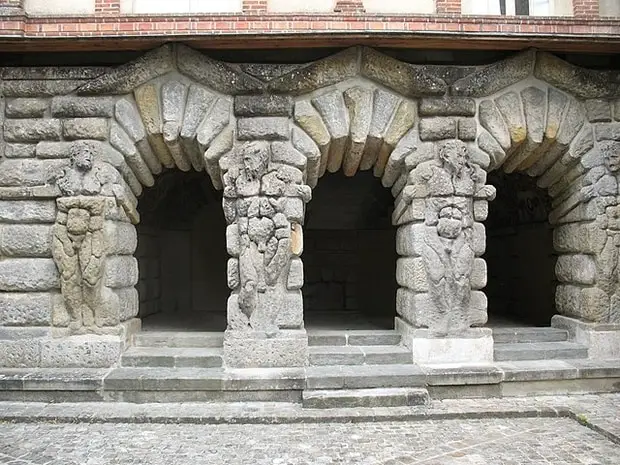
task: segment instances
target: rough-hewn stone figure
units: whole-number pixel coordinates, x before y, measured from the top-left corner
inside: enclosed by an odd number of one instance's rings
[[[232,277],[229,276],[229,283],[234,290],[238,290],[237,304],[244,317],[232,318],[234,329],[249,328],[262,331],[272,335],[278,331],[277,318],[286,301],[288,266],[294,254],[292,236],[300,226],[287,217],[287,203],[301,199],[305,204],[310,198],[310,187],[302,185],[303,175],[296,167],[271,163],[271,145],[263,140],[240,144],[235,152],[237,162],[224,176],[224,209],[227,220],[234,225],[238,243],[238,265],[233,265]]]
[[[475,255],[473,241],[473,227],[474,221],[473,200],[489,200],[495,197],[495,187],[485,185],[486,174],[479,166],[471,162],[471,158],[467,145],[460,140],[450,140],[439,144],[436,158],[419,164],[409,175],[408,185],[403,189],[403,200],[410,205],[415,199],[423,199],[425,204],[423,234],[418,252],[422,258],[427,281],[428,297],[421,309],[415,310],[420,319],[416,323],[427,327],[438,336],[461,332],[470,327],[471,275],[474,267]]]

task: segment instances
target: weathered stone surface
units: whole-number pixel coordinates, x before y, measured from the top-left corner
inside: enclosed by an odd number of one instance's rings
[[[49,101],[45,99],[33,98],[20,98],[11,100],[6,103],[5,114],[7,118],[42,118],[49,107]]]
[[[241,95],[234,98],[234,112],[235,116],[245,117],[266,116],[291,116],[293,108],[293,101],[292,97],[285,95],[268,95],[246,96]]]
[[[259,93],[264,86],[261,81],[245,73],[236,71],[228,64],[214,60],[201,53],[183,45],[177,45],[177,65],[180,72],[193,79],[199,83],[222,94],[233,95]]]
[[[137,110],[129,99],[121,99],[116,104],[114,111],[114,115],[117,121],[124,129],[133,141],[137,142],[144,139],[146,136],[144,125]]]
[[[111,255],[130,255],[135,253],[137,247],[138,239],[137,231],[134,225],[129,223],[115,222],[107,221],[104,227],[107,240],[107,252]]]
[[[114,99],[110,97],[86,97],[64,96],[61,96],[52,98],[51,109],[52,116],[65,118],[70,117],[111,117],[114,112]]]
[[[401,139],[388,158],[382,179],[382,184],[386,187],[392,187],[396,181],[403,173],[405,166],[405,158],[418,151],[419,141],[417,131],[412,130]]]
[[[398,284],[411,290],[417,292],[428,292],[428,286],[426,272],[423,259],[419,258],[408,257],[406,258],[400,258],[397,260],[396,275],[396,279]]]
[[[8,368],[33,367],[39,366],[40,362],[40,340],[34,339],[0,340],[0,366]]]
[[[521,98],[523,105],[527,128],[527,136],[535,143],[541,143],[545,132],[545,122],[547,111],[547,99],[544,91],[536,87],[529,87],[521,91]]]
[[[389,126],[384,136],[383,143],[380,149],[378,158],[373,170],[373,174],[377,177],[382,177],[389,158],[392,152],[401,140],[414,125],[417,117],[417,106],[414,102],[403,100],[399,105]]]
[[[232,125],[230,125],[220,132],[220,133],[215,139],[206,151],[204,157],[205,166],[208,173],[212,180],[213,184],[216,189],[220,189],[223,187],[221,177],[219,162],[220,159],[233,148],[234,138],[234,133]]]
[[[117,95],[130,93],[136,88],[145,83],[172,70],[174,66],[173,53],[173,49],[172,45],[165,45],[147,53],[130,63],[118,67],[80,87],[78,93],[85,95],[90,94],[108,94]]]
[[[228,329],[225,334],[224,345],[224,361],[227,367],[236,368],[277,367],[298,367],[306,366],[308,362],[308,349],[307,336],[305,330],[282,331],[277,337],[268,337],[263,333],[256,331],[232,331]]]
[[[59,288],[60,286],[58,271],[54,262],[52,259],[36,258],[13,258],[0,261],[0,290],[5,291],[46,291]]]
[[[88,335],[86,336],[72,336],[64,338],[43,340],[41,343],[41,367],[48,368],[60,367],[71,368],[75,367],[96,368],[111,367],[119,361],[123,348],[122,342],[118,336],[102,336]]]
[[[6,143],[4,147],[4,156],[7,158],[34,158],[36,155],[36,145],[34,144]]]
[[[596,125],[595,126],[595,131],[597,141],[606,140],[613,140],[620,141],[620,123],[601,123]]]
[[[254,118],[243,118],[237,120],[237,138],[240,140],[288,140],[290,136],[289,118],[279,117],[256,117]]]
[[[134,287],[128,288],[114,289],[113,291],[116,295],[120,304],[119,314],[119,318],[122,323],[137,317],[140,310],[140,301],[138,291]]]
[[[444,81],[428,73],[421,67],[417,67],[401,62],[369,48],[363,48],[361,62],[361,74],[366,77],[386,86],[404,96],[413,98],[430,96],[443,95],[447,87]]]
[[[343,96],[348,112],[350,119],[350,140],[343,161],[343,171],[346,176],[351,176],[355,174],[359,167],[370,128],[372,113],[373,94],[370,89],[358,86],[351,88],[344,92]]]
[[[560,255],[557,260],[555,269],[558,280],[562,282],[589,285],[594,284],[596,275],[596,267],[593,256],[589,255]]]
[[[71,154],[72,146],[73,148],[76,142],[68,142],[62,141],[54,142],[42,141],[32,147],[36,147],[36,157],[42,159],[54,159],[69,158]]]
[[[152,84],[147,84],[136,89],[134,93],[139,112],[148,135],[149,142],[153,150],[163,165],[168,168],[174,167],[175,163],[162,137],[163,124],[161,116],[158,91],[158,87]]]
[[[287,289],[294,290],[301,289],[303,285],[304,281],[304,271],[302,259],[296,258],[291,260],[287,284]]]
[[[162,97],[163,119],[164,123],[170,122],[172,121],[177,123],[179,127],[181,125],[187,98],[188,89],[186,85],[178,81],[168,81],[162,87]]]
[[[217,136],[225,127],[229,125],[231,116],[231,102],[223,98],[219,98],[215,103],[210,111],[198,129],[197,136],[198,142],[202,149],[206,149],[214,140]]]
[[[454,118],[444,117],[438,117],[434,118],[429,118],[421,119],[419,125],[419,136],[421,141],[431,141],[456,138],[457,136],[457,123]]]
[[[358,49],[354,48],[349,49],[326,58],[296,69],[292,72],[278,78],[271,80],[266,86],[266,90],[295,95],[301,95],[341,82],[358,74]]]
[[[293,147],[289,142],[273,142],[271,146],[272,154],[271,160],[276,163],[283,163],[298,168],[302,171],[306,170],[307,158]]]
[[[618,96],[617,72],[607,71],[592,70],[575,66],[549,53],[540,52],[537,55],[536,65],[534,71],[534,75],[538,78],[561,90],[568,92],[582,99],[613,98]]]
[[[227,282],[229,289],[233,290],[239,287],[240,283],[241,285],[239,270],[239,260],[234,258],[230,258],[227,263]]]
[[[329,155],[329,151],[331,142],[331,136],[321,117],[309,101],[300,101],[296,103],[294,111],[294,118],[298,125],[315,141],[319,148],[321,153],[319,176],[322,176],[325,172]]]
[[[61,121],[57,119],[21,119],[19,120],[6,120],[4,124],[4,140],[8,142],[36,142],[44,140],[60,140],[61,136]]]
[[[183,122],[180,132],[183,147],[185,152],[189,157],[195,170],[200,171],[204,169],[204,163],[203,154],[196,139],[198,129],[214,102],[216,97],[211,93],[201,87],[193,84],[189,89]]]
[[[89,139],[102,140],[106,140],[108,136],[108,120],[103,118],[77,118],[75,119],[67,119],[63,120],[63,137],[68,140]]]
[[[420,116],[474,116],[476,113],[476,103],[474,99],[464,98],[442,97],[444,98],[424,98],[420,100],[419,107],[419,112]]]
[[[50,225],[2,225],[0,228],[0,254],[4,256],[13,257],[41,257],[46,258],[51,257],[52,229]]]
[[[490,100],[483,100],[479,106],[479,117],[481,125],[498,141],[503,150],[508,151],[511,147],[511,136],[505,121],[496,105]]]
[[[62,172],[62,168],[69,164],[69,160],[47,160],[25,159],[6,159],[0,165],[0,186],[41,186],[51,184],[55,176]]]
[[[320,114],[331,136],[331,144],[326,169],[331,172],[335,172],[339,170],[343,162],[346,140],[349,134],[349,116],[343,96],[340,91],[336,90],[320,96],[313,99],[312,102]]]
[[[605,100],[597,99],[585,100],[585,106],[587,114],[587,120],[593,123],[602,122],[612,122],[612,109],[611,102]]]
[[[54,200],[0,200],[0,221],[14,223],[54,223],[56,216],[56,206]]]
[[[525,118],[522,112],[519,95],[516,92],[510,91],[495,99],[495,104],[503,117],[508,128],[511,141],[511,146],[516,146],[525,141],[527,130]]]
[[[507,59],[482,68],[477,70],[471,74],[455,82],[452,86],[453,95],[476,97],[481,97],[493,94],[509,86],[526,78],[532,73],[536,59],[536,52],[532,49]]]
[[[49,325],[51,321],[52,309],[52,301],[54,294],[50,293],[45,293],[23,292],[18,293],[10,292],[1,292],[0,297],[0,326],[42,326]]]
[[[105,285],[111,288],[119,288],[132,287],[138,283],[138,264],[136,258],[129,256],[111,256],[106,260],[105,269]]]
[[[141,183],[147,186],[152,186],[154,183],[153,175],[148,166],[142,158],[132,140],[122,128],[117,124],[112,122],[110,133],[110,144],[123,155],[127,163]]]
[[[35,98],[51,97],[58,95],[65,95],[71,93],[87,81],[81,80],[27,80],[3,81],[0,87],[4,96],[8,98],[14,97]]]
[[[478,129],[477,119],[472,118],[462,118],[457,121],[458,127],[458,139],[465,141],[472,141],[476,140]]]
[[[315,187],[318,181],[320,167],[321,153],[318,146],[316,144],[304,131],[295,126],[294,125],[292,132],[292,144],[296,149],[306,156],[307,160],[306,174],[307,178],[306,182],[311,187]]]

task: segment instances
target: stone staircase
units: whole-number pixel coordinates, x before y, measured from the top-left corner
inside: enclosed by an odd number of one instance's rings
[[[587,347],[568,341],[568,332],[562,329],[547,327],[519,327],[515,328],[493,328],[494,346],[494,359],[499,362],[504,361],[564,360],[586,359],[588,355]]]

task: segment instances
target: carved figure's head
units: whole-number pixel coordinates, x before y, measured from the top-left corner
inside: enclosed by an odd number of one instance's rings
[[[464,225],[463,219],[465,214],[457,207],[453,206],[446,206],[440,210],[437,226],[437,233],[442,237],[449,239],[455,239],[460,235]]]
[[[439,150],[439,156],[445,168],[455,174],[461,173],[468,164],[469,152],[466,144],[459,140],[449,140],[442,144]]]
[[[605,164],[611,172],[615,173],[620,171],[620,142],[614,141],[606,141],[601,143],[600,148],[604,158]]]
[[[270,151],[269,143],[262,141],[255,141],[245,143],[239,147],[241,154],[241,159],[245,176],[249,180],[258,180],[266,171],[269,159]]]
[[[84,173],[89,171],[93,168],[95,149],[91,143],[85,142],[78,142],[73,145],[71,149],[71,165],[77,170]]]

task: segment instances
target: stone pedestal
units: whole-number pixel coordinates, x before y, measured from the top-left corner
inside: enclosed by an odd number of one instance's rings
[[[611,324],[587,322],[574,318],[558,315],[552,316],[551,327],[567,330],[571,341],[584,345],[588,348],[588,357],[591,359],[616,359],[620,358],[620,324]]]
[[[295,330],[280,330],[273,336],[261,331],[243,330],[230,330],[225,331],[224,344],[224,365],[229,368],[264,368],[287,367],[300,367],[308,365],[308,337],[305,329]]]
[[[488,328],[471,328],[453,336],[438,337],[434,335],[427,329],[413,327],[400,318],[396,318],[395,328],[402,336],[403,343],[412,351],[414,363],[425,364],[477,363],[488,363],[493,362],[493,343],[492,330]]]

